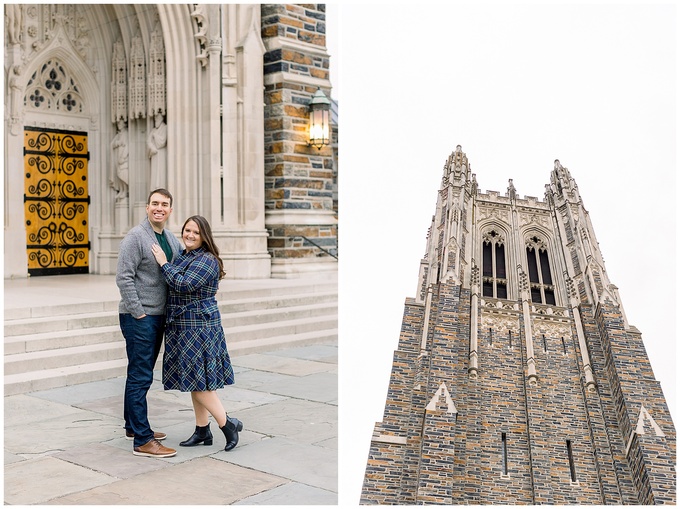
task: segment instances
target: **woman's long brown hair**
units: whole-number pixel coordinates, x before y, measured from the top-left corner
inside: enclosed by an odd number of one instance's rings
[[[217,259],[219,266],[219,279],[222,279],[226,274],[223,267],[223,262],[219,255],[219,251],[214,241],[210,225],[208,221],[203,216],[195,215],[188,218],[185,222],[182,228],[182,236],[186,226],[189,221],[193,221],[197,224],[203,245],[207,251],[208,251]]]

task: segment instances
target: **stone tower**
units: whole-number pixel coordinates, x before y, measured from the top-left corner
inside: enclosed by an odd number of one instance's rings
[[[556,160],[543,202],[533,197],[519,198],[511,179],[506,194],[480,192],[466,156],[459,145],[446,162],[420,273],[418,296],[406,300],[398,348],[395,353],[383,419],[374,428],[361,498],[361,504],[675,504],[676,433],[659,382],[655,379],[638,329],[628,323],[616,287],[609,280],[590,219],[571,173]]]

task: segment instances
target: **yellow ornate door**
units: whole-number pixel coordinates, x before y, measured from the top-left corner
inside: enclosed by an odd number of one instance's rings
[[[25,193],[24,197],[28,263],[28,271],[31,276],[87,273],[89,264],[88,207],[90,200],[88,192],[87,171],[89,156],[87,148],[87,133],[24,127],[24,138]]]

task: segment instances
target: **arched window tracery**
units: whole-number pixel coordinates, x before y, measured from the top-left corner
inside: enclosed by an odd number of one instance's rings
[[[482,271],[482,296],[503,299],[508,299],[507,287],[508,285],[507,278],[506,265],[505,240],[501,234],[493,228],[482,236],[482,258],[483,262]]]
[[[83,104],[78,85],[74,81],[68,74],[63,65],[54,58],[44,63],[40,70],[35,71],[28,82],[24,99],[24,105],[30,109],[46,111],[83,113]]]
[[[553,282],[549,260],[547,247],[544,241],[536,236],[534,236],[526,240],[526,250],[529,278],[531,299],[533,303],[552,305],[556,305],[555,296],[555,290]]]

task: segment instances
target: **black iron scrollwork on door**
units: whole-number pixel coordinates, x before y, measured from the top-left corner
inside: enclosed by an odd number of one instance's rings
[[[88,208],[90,200],[88,192],[87,171],[89,156],[87,149],[87,133],[25,127],[24,149],[25,191],[24,198],[27,242],[28,270],[30,275],[43,275],[87,273],[89,264]]]

